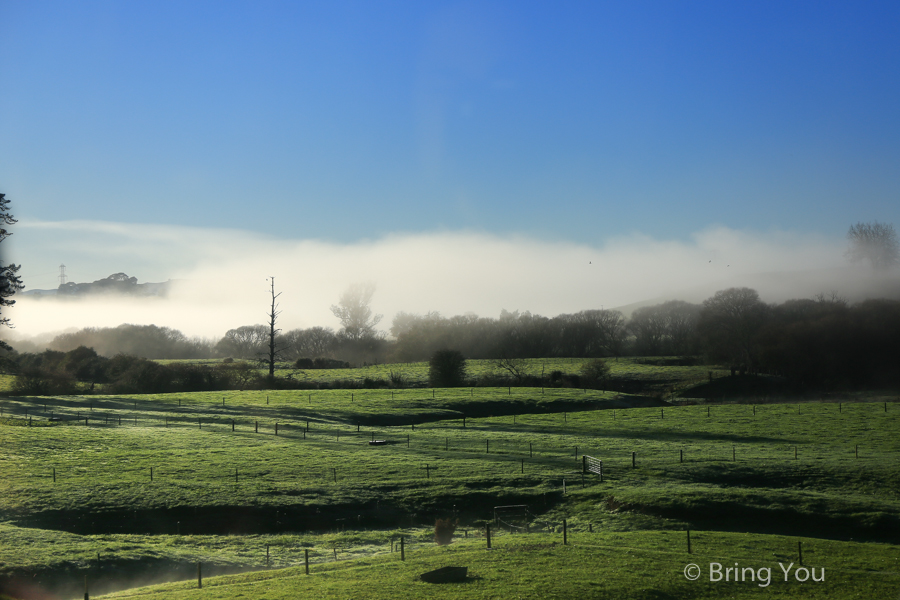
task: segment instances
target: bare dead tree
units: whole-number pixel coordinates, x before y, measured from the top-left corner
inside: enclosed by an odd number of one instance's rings
[[[512,378],[518,383],[521,383],[527,375],[529,363],[526,359],[518,358],[502,357],[492,361],[493,366],[501,370],[507,371]]]
[[[270,382],[274,380],[275,362],[279,354],[279,351],[276,344],[276,334],[281,330],[275,328],[277,317],[282,313],[278,309],[276,302],[277,297],[281,295],[281,293],[276,294],[274,290],[274,276],[269,278],[271,294],[271,307],[268,314],[269,320],[269,337],[267,362],[268,366],[268,377]]]

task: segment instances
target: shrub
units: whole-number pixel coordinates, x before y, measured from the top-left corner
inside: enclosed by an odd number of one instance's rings
[[[16,378],[11,391],[12,395],[25,396],[71,395],[77,392],[75,379],[70,375],[64,372],[33,368],[24,369]]]
[[[435,523],[434,533],[435,541],[438,545],[447,545],[451,543],[453,536],[458,524],[458,520],[452,521],[449,519],[437,519]]]
[[[583,379],[594,385],[599,384],[607,380],[610,374],[610,366],[602,359],[595,359],[583,364],[580,370]]]
[[[344,361],[327,358],[299,358],[294,362],[294,367],[298,369],[330,369],[349,368],[350,364]]]
[[[462,353],[456,350],[446,350],[439,350],[433,354],[429,364],[429,382],[432,387],[457,387],[464,384],[466,376],[466,362]]]
[[[111,359],[111,370],[116,375],[106,391],[113,393],[165,393],[170,391],[174,380],[175,374],[173,370],[150,360],[129,356],[119,355]]]
[[[401,388],[405,387],[407,383],[400,371],[396,373],[391,369],[389,378],[390,380],[390,386],[394,388]]]

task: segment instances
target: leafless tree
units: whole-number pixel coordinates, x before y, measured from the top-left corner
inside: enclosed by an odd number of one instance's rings
[[[521,382],[527,375],[528,363],[527,359],[503,357],[492,361],[492,364],[499,369],[508,372],[511,377],[517,382]]]
[[[900,244],[892,224],[885,224],[877,222],[871,223],[858,223],[850,227],[847,236],[850,243],[850,247],[845,254],[852,262],[869,262],[873,269],[882,270],[897,265],[900,261]]]
[[[281,314],[276,303],[276,299],[281,295],[280,291],[277,295],[274,290],[274,276],[269,278],[271,295],[271,306],[268,315],[269,319],[268,342],[268,352],[266,362],[268,366],[268,377],[270,382],[274,380],[275,363],[279,353],[276,342],[276,334],[281,330],[276,328],[276,323],[277,317]]]
[[[232,356],[240,358],[248,358],[258,356],[264,352],[268,332],[266,325],[243,326],[227,331],[225,335],[216,345],[216,353],[221,356]]]

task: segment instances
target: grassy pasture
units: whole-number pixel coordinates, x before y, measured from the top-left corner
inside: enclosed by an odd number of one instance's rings
[[[114,593],[109,598],[259,598],[274,600],[302,597],[333,598],[439,598],[443,599],[482,598],[575,598],[579,597],[633,599],[660,598],[756,598],[760,596],[787,598],[867,598],[890,597],[900,583],[900,551],[894,546],[806,539],[803,569],[813,568],[818,581],[797,582],[798,561],[795,538],[696,531],[693,535],[693,552],[687,555],[683,532],[573,533],[564,547],[560,535],[534,534],[494,538],[492,550],[485,549],[484,541],[459,541],[448,547],[425,547],[411,551],[404,562],[395,553],[313,566],[309,575],[300,567],[205,579],[201,591],[194,580]],[[469,566],[469,576],[466,583],[435,585],[418,581],[419,573],[448,564]],[[746,570],[739,581],[710,581],[710,563],[753,569],[753,580]],[[702,566],[702,577],[696,581],[686,580],[684,570],[689,562]]]
[[[665,364],[675,357],[623,357],[618,359],[607,359],[613,380],[620,384],[639,383],[650,391],[665,391],[683,389],[707,380],[709,371],[719,378],[728,372],[720,368],[701,365],[683,366]],[[362,386],[366,379],[390,381],[391,375],[402,377],[405,385],[416,387],[428,387],[429,367],[427,362],[380,364],[341,369],[295,369],[291,362],[278,362],[276,366],[276,374],[279,378],[288,376],[311,385],[329,384],[339,380]],[[549,378],[551,371],[560,371],[566,374],[578,374],[581,368],[590,359],[576,358],[549,358],[545,359],[525,359],[525,372],[530,376]],[[486,376],[504,376],[509,374],[495,365],[495,361],[480,359],[469,359],[467,363],[467,372],[470,380]],[[212,365],[221,363],[221,359],[196,359],[192,360],[159,360],[163,364],[188,363]],[[260,374],[266,374],[267,370],[260,367]]]
[[[200,560],[224,571],[259,567],[262,545],[280,548],[275,566],[296,566],[301,547],[314,547],[319,561],[327,548],[343,544],[339,557],[364,555],[369,563],[334,567],[344,575],[314,593],[347,598],[348,585],[398,571],[378,556],[402,530],[422,543],[431,535],[421,527],[456,511],[465,526],[474,529],[491,517],[491,506],[523,503],[533,512],[533,528],[557,527],[565,517],[575,535],[619,535],[671,535],[684,528],[869,541],[858,546],[879,555],[900,533],[900,404],[811,402],[799,404],[669,406],[646,398],[571,389],[476,388],[462,389],[259,391],[111,397],[10,398],[0,401],[0,516],[0,574],[84,570],[98,551],[109,565],[171,565]],[[585,587],[595,570],[580,575],[538,552],[558,581],[583,581],[558,593],[561,598],[599,588]],[[686,587],[684,578],[645,579],[640,581],[678,597],[707,588],[699,597],[716,597],[721,588]],[[497,594],[506,574],[491,567],[471,585],[486,598]],[[587,454],[604,460],[604,482],[590,474],[582,489],[580,455]],[[605,557],[619,582],[626,566]],[[276,597],[287,597],[289,584],[273,583]],[[611,587],[611,597],[650,597],[625,593],[622,587]],[[541,590],[531,574],[515,576]],[[392,442],[386,446],[370,447],[372,437]],[[471,556],[490,557],[473,545]],[[854,590],[869,589],[854,578]],[[800,588],[783,588],[788,598]],[[407,596],[423,591],[416,583]],[[70,420],[47,422],[50,415]]]

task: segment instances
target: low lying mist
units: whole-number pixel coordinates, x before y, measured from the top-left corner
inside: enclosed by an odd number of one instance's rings
[[[697,232],[686,241],[660,240],[634,233],[593,245],[470,232],[447,232],[391,235],[377,240],[341,243],[312,240],[278,240],[246,232],[84,222],[24,224],[17,234],[14,261],[24,263],[21,273],[27,289],[54,287],[51,273],[64,261],[74,281],[92,281],[120,271],[139,278],[140,282],[174,280],[167,298],[96,296],[83,299],[17,296],[17,305],[8,311],[16,326],[9,338],[38,336],[86,327],[111,327],[122,323],[151,324],[175,328],[192,337],[219,338],[231,327],[264,322],[270,301],[267,277],[274,276],[282,312],[278,325],[284,330],[320,325],[337,328],[338,322],[329,309],[350,284],[369,280],[377,285],[371,308],[386,317],[380,327],[386,331],[396,312],[498,315],[502,309],[527,311],[548,316],[594,308],[619,308],[627,312],[636,305],[674,299],[698,302],[727,287],[744,286],[756,289],[764,301],[775,302],[833,292],[853,302],[869,297],[900,297],[897,272],[877,274],[865,265],[850,265],[845,257],[846,239],[781,232],[759,233],[716,227]]]

